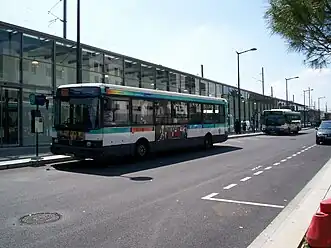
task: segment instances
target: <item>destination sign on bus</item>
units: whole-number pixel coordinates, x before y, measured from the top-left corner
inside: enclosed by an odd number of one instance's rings
[[[71,88],[62,88],[58,90],[58,94],[62,97],[87,97],[96,96],[100,95],[100,91],[101,92],[99,87],[73,87]]]

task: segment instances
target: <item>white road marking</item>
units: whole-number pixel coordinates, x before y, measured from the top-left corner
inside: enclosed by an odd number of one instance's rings
[[[232,188],[236,186],[238,184],[231,184],[227,186],[223,188],[223,189],[227,190]]]
[[[286,162],[287,160],[288,159],[284,159],[279,162]]]
[[[287,160],[292,158],[292,156],[288,156],[290,157],[287,157]]]
[[[269,166],[264,169],[265,170],[269,170],[273,167],[271,166]]]
[[[306,148],[306,146],[301,147],[304,148]]]
[[[252,178],[250,177],[246,177],[242,179],[239,181],[244,182],[248,180]]]
[[[297,155],[298,154],[293,154],[292,157],[296,157]]]
[[[275,166],[277,166],[281,164],[278,162],[273,164]]]
[[[243,201],[231,200],[227,199],[213,198],[215,196],[219,194],[217,193],[213,193],[201,198],[203,200],[207,200],[221,202],[229,203],[233,203],[245,205],[249,205],[256,206],[265,207],[278,208],[282,209],[285,207],[281,205],[268,204],[262,203],[251,202]]]
[[[301,150],[300,152],[302,153],[306,150]]]
[[[254,171],[261,168],[263,166],[258,166],[254,168],[251,170]]]
[[[260,171],[256,172],[252,175],[257,175],[255,176],[262,174],[263,172],[264,171]]]

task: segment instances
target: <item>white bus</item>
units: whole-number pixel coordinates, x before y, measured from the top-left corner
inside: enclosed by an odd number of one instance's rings
[[[298,134],[301,129],[301,113],[299,112],[295,112],[291,110],[287,109],[274,109],[270,110],[267,110],[263,111],[263,113],[261,117],[262,125],[262,131],[266,133],[267,134],[274,133],[281,134],[279,133],[284,133],[288,134],[293,133]]]
[[[56,154],[69,154],[79,158],[103,159],[116,155],[134,155],[140,158],[144,157],[150,152],[173,149],[184,147],[202,145],[209,149],[215,143],[227,141],[228,135],[227,114],[228,108],[227,101],[222,98],[210,97],[123,86],[97,83],[84,83],[78,84],[65,85],[58,87],[54,100],[54,125],[52,136],[51,153]]]

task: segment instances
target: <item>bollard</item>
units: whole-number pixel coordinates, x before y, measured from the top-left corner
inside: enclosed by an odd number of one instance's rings
[[[330,221],[330,215],[326,213],[321,212],[317,212],[313,217],[307,232],[306,236],[306,240],[310,246],[312,248],[326,248],[330,247],[331,243],[330,229],[331,229],[329,225]]]

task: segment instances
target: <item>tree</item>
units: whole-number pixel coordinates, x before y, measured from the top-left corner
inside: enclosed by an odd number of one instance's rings
[[[278,34],[287,41],[290,51],[293,51],[303,53],[306,57],[304,63],[313,68],[321,68],[326,66],[331,63],[331,0],[269,0],[269,6],[265,14],[265,18],[273,34]]]

